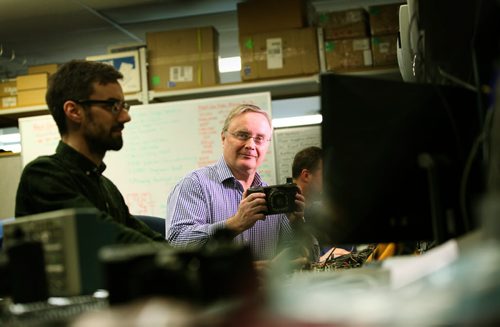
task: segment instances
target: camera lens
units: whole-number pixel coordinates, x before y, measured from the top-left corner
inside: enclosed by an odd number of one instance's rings
[[[286,194],[282,192],[278,191],[273,191],[269,196],[269,200],[271,204],[271,207],[276,211],[286,210],[288,207],[288,198]]]

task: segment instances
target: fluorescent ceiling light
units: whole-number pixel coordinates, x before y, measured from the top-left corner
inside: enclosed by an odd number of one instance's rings
[[[298,126],[310,125],[319,124],[322,122],[322,117],[319,113],[315,115],[311,115],[294,117],[278,118],[272,120],[273,128],[289,127]]]
[[[224,58],[219,57],[218,61],[219,71],[221,73],[233,72],[240,71],[241,69],[241,58],[238,56],[234,57],[230,57]]]

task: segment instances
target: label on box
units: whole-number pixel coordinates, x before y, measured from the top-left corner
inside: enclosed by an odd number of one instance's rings
[[[356,51],[366,50],[370,49],[370,44],[369,39],[356,39],[358,40],[353,40],[353,50]]]
[[[388,53],[390,49],[390,43],[388,42],[382,42],[378,44],[380,54],[381,53]]]
[[[363,57],[364,65],[367,66],[372,66],[372,55],[371,50],[364,50],[363,53]]]
[[[352,10],[354,11],[350,11],[346,12],[346,22],[350,23],[354,23],[362,21],[363,19],[362,11],[358,10]]]
[[[246,45],[244,46],[248,49],[253,49],[254,47],[254,43],[252,38],[247,38],[244,44]]]
[[[266,40],[266,45],[267,69],[283,69],[283,59],[282,42],[282,38],[271,38]]]
[[[15,95],[17,92],[17,87],[15,86],[6,86],[0,91],[4,94],[6,94]]]
[[[193,80],[193,67],[191,66],[173,66],[171,67],[170,68],[170,76],[169,80],[173,82],[192,82]]]
[[[14,95],[13,97],[2,97],[1,100],[1,107],[7,108],[10,107],[15,107],[17,104],[17,99]]]
[[[325,50],[326,52],[330,52],[334,51],[335,47],[335,42],[333,41],[326,41],[325,44]]]

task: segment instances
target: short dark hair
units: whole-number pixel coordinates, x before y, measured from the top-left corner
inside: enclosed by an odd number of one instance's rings
[[[295,179],[299,177],[303,169],[307,169],[311,171],[318,169],[318,168],[323,156],[322,149],[316,146],[312,146],[303,149],[296,154],[293,161],[292,168],[292,177]]]
[[[93,85],[95,82],[102,84],[117,83],[119,79],[123,79],[123,75],[111,65],[99,62],[80,60],[72,60],[60,66],[58,70],[49,79],[49,83],[46,95],[46,102],[51,113],[57,125],[60,134],[63,135],[67,133],[67,127],[66,120],[63,108],[64,104],[67,100],[77,100],[88,99],[93,92]]]

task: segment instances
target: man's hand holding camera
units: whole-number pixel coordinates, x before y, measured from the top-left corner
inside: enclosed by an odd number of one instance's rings
[[[253,194],[259,194],[264,195],[265,202],[265,206],[263,214],[269,215],[285,213],[289,220],[293,224],[303,221],[305,204],[305,199],[297,185],[292,183],[288,183],[286,184],[276,185],[263,187],[251,188],[248,189],[245,194],[249,197],[253,196]]]
[[[264,187],[252,188],[245,191],[243,198],[239,205],[237,213],[226,221],[226,228],[232,230],[238,234],[252,227],[259,220],[265,220],[267,215],[285,213],[291,224],[294,224],[303,221],[305,204],[305,199],[301,193],[299,188],[294,184],[284,184]]]
[[[294,211],[286,214],[291,224],[300,223],[304,221],[305,200],[304,196],[299,192],[296,193],[294,202],[296,207]]]
[[[266,197],[265,193],[255,193],[248,195],[248,191],[245,191],[243,198],[239,205],[237,213],[233,216],[227,219],[226,224],[226,228],[230,229],[239,234],[246,230],[250,228],[259,220],[264,220],[265,216],[264,212],[267,210],[266,201],[265,197]]]

